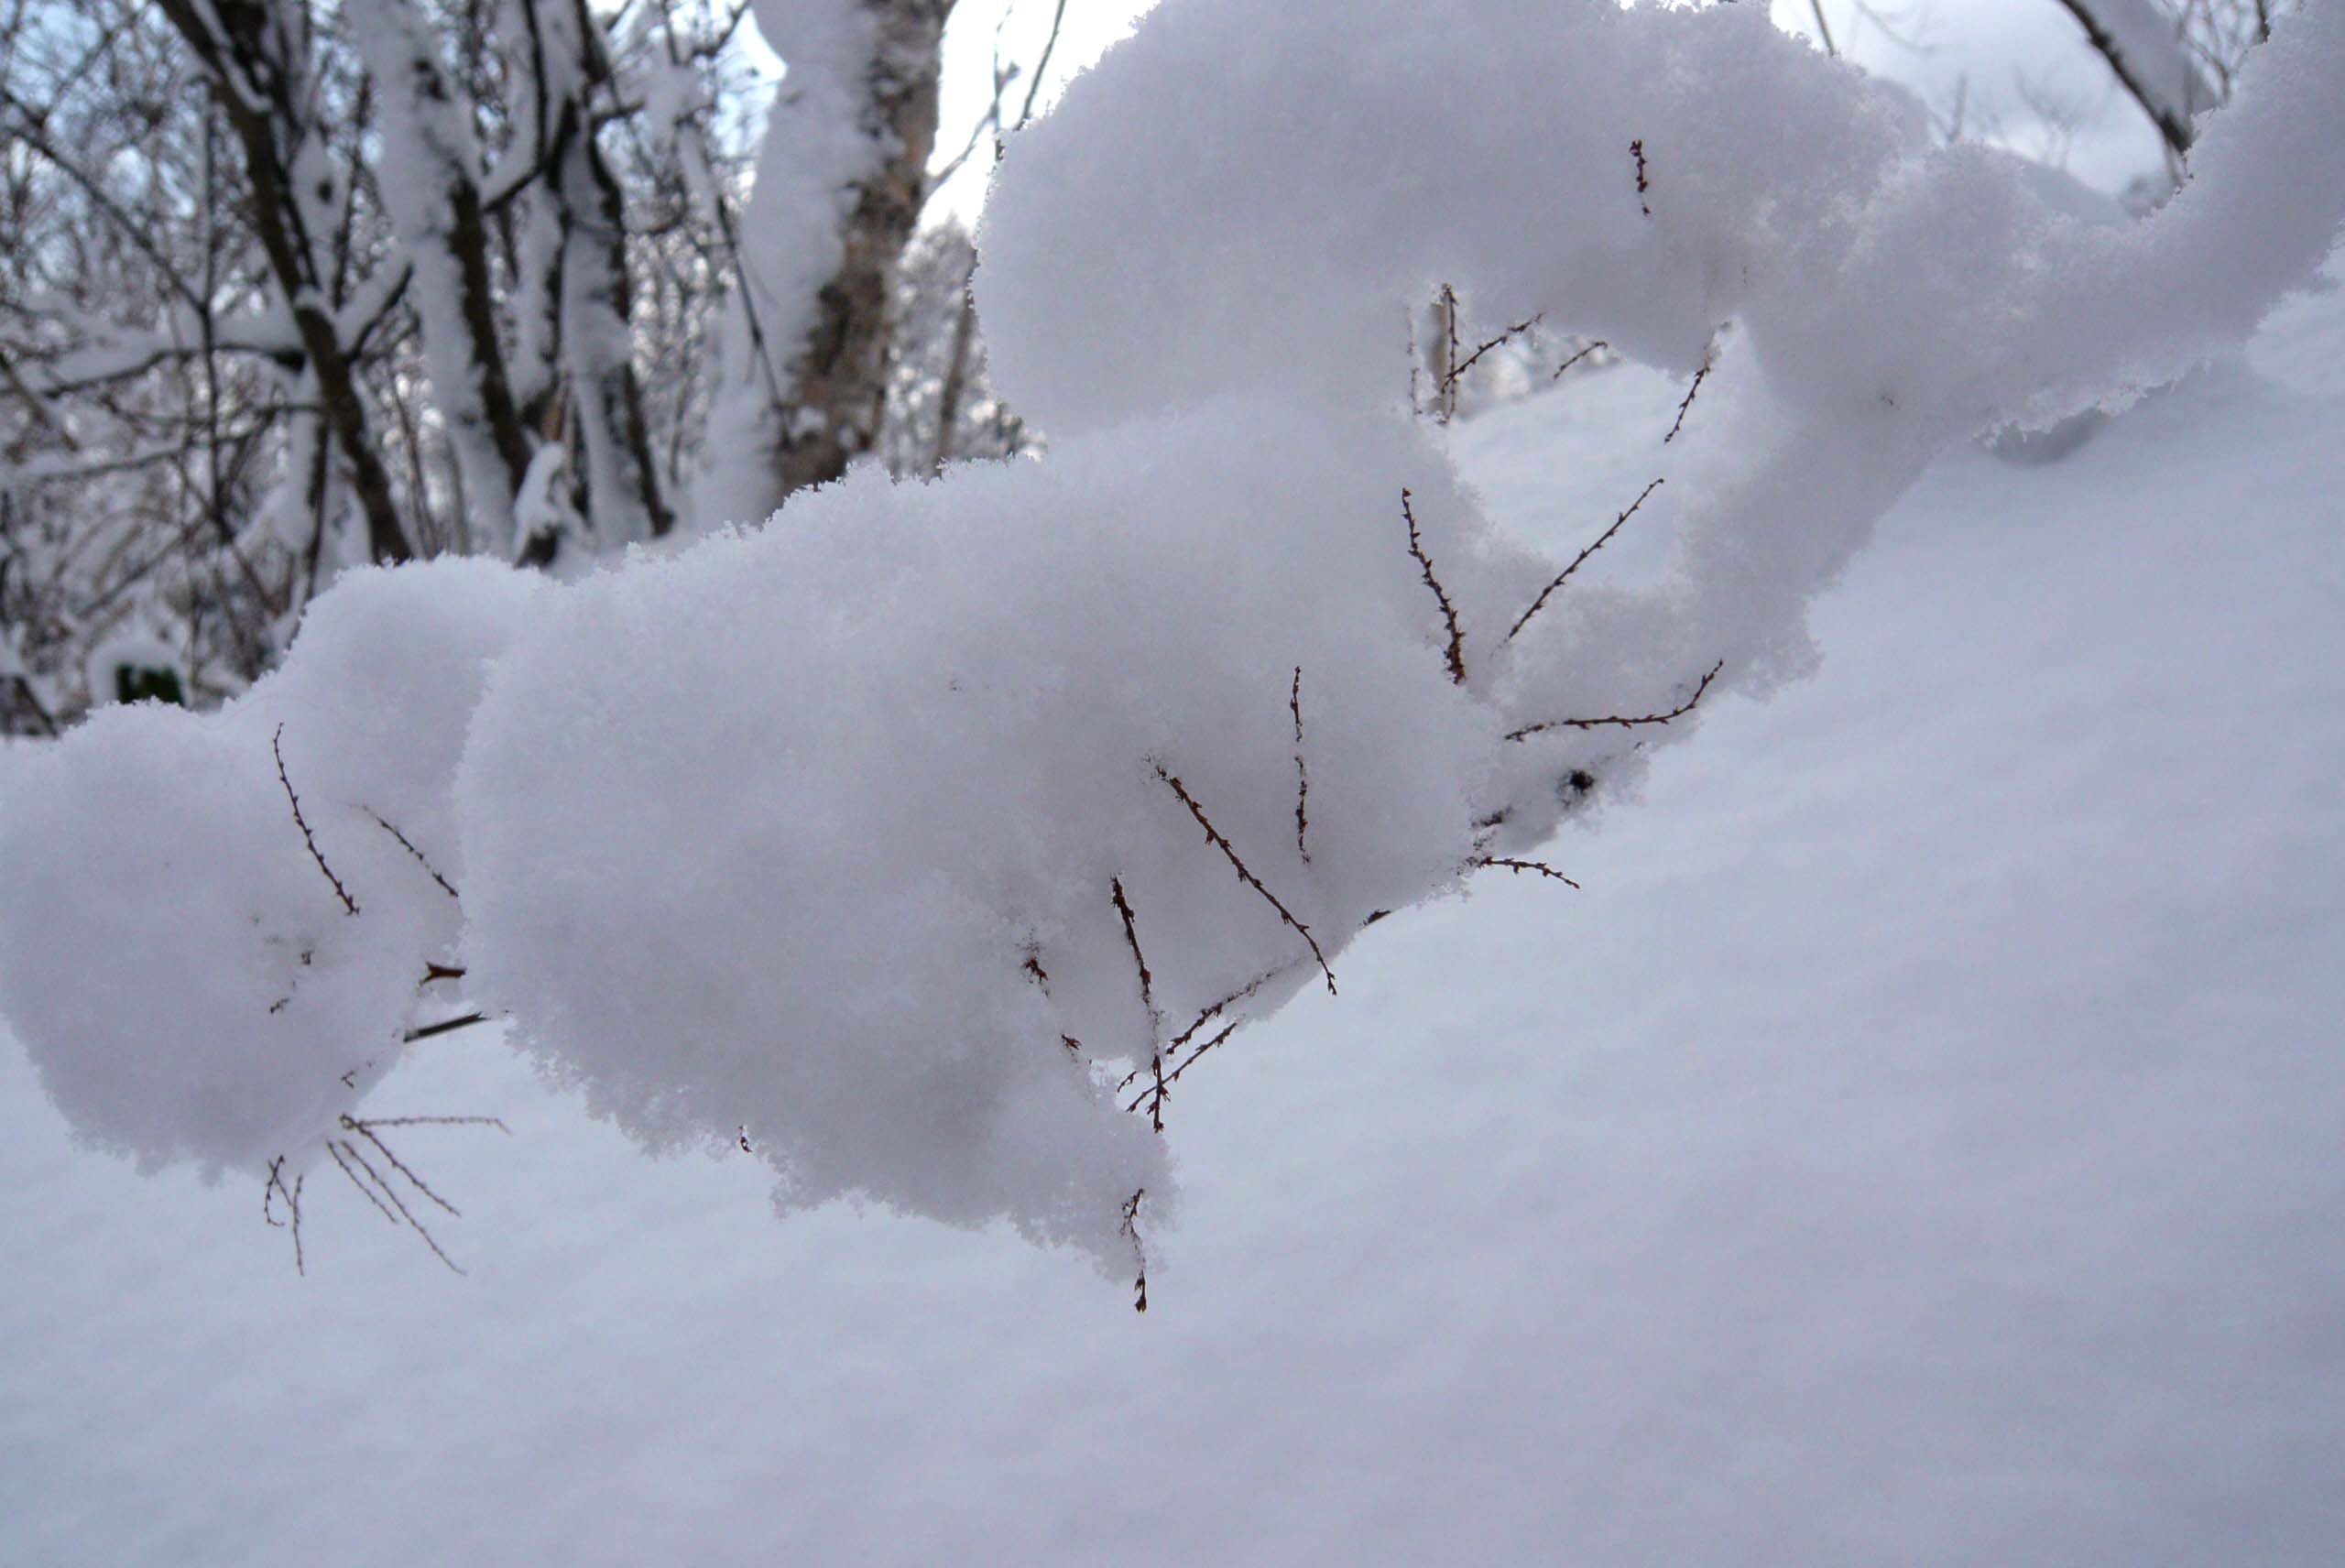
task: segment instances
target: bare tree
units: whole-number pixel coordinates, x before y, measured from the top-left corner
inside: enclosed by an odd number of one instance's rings
[[[669,533],[690,518],[689,496],[750,484],[760,504],[702,516],[758,517],[792,489],[833,476],[878,439],[889,377],[898,265],[925,194],[947,0],[829,0],[762,16],[789,70],[757,155],[768,82],[739,47],[750,0],[647,0],[610,15],[583,0],[386,0],[333,7],[272,0],[0,0],[0,726],[43,734],[116,692],[111,669],[158,669],[192,702],[233,694],[274,660],[309,598],[344,564],[478,551],[540,565]],[[715,350],[731,327],[743,343],[724,366]]]

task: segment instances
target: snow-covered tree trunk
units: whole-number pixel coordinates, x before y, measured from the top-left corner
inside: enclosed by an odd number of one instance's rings
[[[460,100],[441,60],[431,27],[411,0],[371,0],[347,13],[358,49],[376,84],[386,151],[376,171],[386,203],[414,269],[410,289],[419,315],[433,398],[458,470],[469,530],[458,546],[510,555],[514,539],[513,503],[531,457],[508,382],[498,332],[471,105]]]
[[[336,204],[344,193],[314,133],[314,116],[324,109],[310,68],[311,19],[304,8],[283,0],[161,0],[161,10],[204,64],[213,92],[242,149],[251,192],[251,217],[287,313],[292,321],[366,528],[369,550],[377,561],[407,561],[415,551],[399,517],[372,420],[358,388],[352,348],[337,313],[349,257],[337,252]]]
[[[943,31],[954,0],[760,0],[759,27],[788,69],[782,92],[770,115],[754,191],[736,237],[739,287],[720,390],[711,408],[707,458],[694,508],[701,526],[763,520],[793,491],[836,478],[878,440],[887,384],[889,296],[896,268],[917,220],[936,131]]]
[[[598,115],[613,82],[601,30],[584,0],[512,0],[519,19],[534,178],[521,266],[540,310],[551,311],[554,330],[538,339],[540,353],[551,349],[556,363],[540,366],[539,383],[563,388],[562,426],[571,434],[571,478],[578,506],[599,543],[616,546],[664,535],[673,526],[673,513],[660,492],[634,357],[632,303],[623,195],[596,139]],[[524,559],[551,560],[557,546],[550,534],[540,533],[522,543]]]

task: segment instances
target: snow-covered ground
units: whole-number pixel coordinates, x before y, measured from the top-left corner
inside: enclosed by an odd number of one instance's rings
[[[369,1112],[500,1114],[513,1132],[418,1128],[402,1149],[465,1214],[436,1231],[471,1276],[458,1279],[344,1189],[311,1194],[304,1280],[253,1189],[153,1177],[74,1147],[13,1043],[0,1051],[0,1561],[11,1564],[883,1563],[2326,1563],[2345,1541],[2345,310],[2321,299],[2285,310],[2250,355],[2141,406],[2064,463],[2021,469],[1968,452],[1937,466],[1816,615],[1822,672],[1764,704],[1720,701],[1643,789],[1552,849],[1587,889],[1502,881],[1375,928],[1347,955],[1341,1000],[1308,995],[1196,1069],[1169,1107],[1187,1200],[1143,1318],[1084,1261],[989,1235],[836,1209],[777,1223],[752,1159],[649,1160],[477,1033],[431,1044],[374,1096]],[[1460,450],[1503,519],[1563,549],[1593,535],[1646,464],[1670,391],[1616,372],[1463,426]],[[94,983],[139,985],[136,954],[93,955]]]

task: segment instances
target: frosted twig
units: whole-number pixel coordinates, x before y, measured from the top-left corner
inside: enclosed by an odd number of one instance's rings
[[[1294,738],[1294,759],[1298,783],[1295,810],[1296,843],[1300,858],[1307,865],[1311,858],[1307,844],[1307,802],[1309,781],[1303,753],[1304,733],[1300,700],[1300,685],[1302,670],[1299,665],[1294,669],[1291,697]]]
[[[291,1187],[288,1188],[283,1181],[282,1171],[285,1156],[279,1155],[271,1161],[264,1189],[264,1219],[268,1225],[279,1228],[289,1228],[296,1254],[297,1274],[305,1278],[306,1269],[300,1234],[301,1217],[300,1197],[306,1180],[306,1172],[298,1174]],[[289,1220],[277,1220],[272,1214],[273,1199],[280,1194],[288,1206]]]
[[[397,1215],[361,1179],[334,1141],[329,1140],[326,1146],[330,1154],[345,1175],[395,1228],[400,1223]]]
[[[1672,710],[1638,716],[1609,716],[1598,718],[1576,718],[1542,722],[1511,732],[1504,737],[1510,741],[1520,741],[1539,734],[1560,728],[1588,730],[1608,726],[1628,728],[1654,725],[1664,725],[1692,711],[1722,670],[1724,661],[1720,660],[1703,676],[1690,697]]]
[[[1610,347],[1606,340],[1594,340],[1573,354],[1561,364],[1551,377],[1551,380],[1560,380],[1565,374],[1583,360],[1597,352]]]
[[[1151,1061],[1150,1067],[1153,1074],[1155,1100],[1151,1109],[1151,1127],[1158,1134],[1162,1132],[1162,1106],[1165,1093],[1162,1051],[1162,1016],[1153,997],[1152,978],[1137,935],[1135,917],[1119,877],[1111,877],[1111,891],[1138,973],[1140,995],[1150,1025]]]
[[[317,844],[289,779],[281,753],[281,735],[285,725],[279,723],[272,736],[272,752],[280,781],[290,804],[293,817],[311,857],[328,881],[349,916],[359,914],[359,908],[336,875],[332,871]]]
[[[1500,641],[1511,642],[1543,606],[1551,596],[1594,554],[1605,546],[1652,493],[1663,484],[1663,479],[1657,476],[1593,543],[1585,548],[1542,592]]]
[[[365,809],[370,817],[420,864],[435,883],[453,898],[459,898],[457,889],[432,865],[420,850],[397,827],[369,807]]]
[[[1227,1041],[1247,1020],[1232,1020],[1212,1038],[1197,1047],[1173,1069],[1167,1078],[1167,1083],[1175,1082],[1205,1053]]]
[[[1408,532],[1410,552],[1421,567],[1423,581],[1435,596],[1446,627],[1447,638],[1445,658],[1454,683],[1463,685],[1467,678],[1462,648],[1462,630],[1453,604],[1435,573],[1433,562],[1423,547],[1418,524],[1413,515],[1412,490],[1404,486],[1402,492],[1402,507]]]
[[[344,1141],[340,1147],[374,1181],[408,1225],[422,1238],[432,1252],[448,1269],[461,1276],[466,1272],[443,1251],[429,1230],[414,1215],[386,1180],[374,1169],[355,1145]]]
[[[1681,430],[1686,417],[1702,384],[1714,367],[1712,359],[1706,355],[1704,362],[1695,374],[1685,397],[1677,407],[1674,419],[1669,430],[1664,436],[1664,445],[1671,443]]]
[[[1468,862],[1470,869],[1489,868],[1504,868],[1517,875],[1527,872],[1562,882],[1577,890],[1582,886],[1572,878],[1543,862],[1522,860],[1507,857],[1484,856]]]
[[[1147,1280],[1144,1252],[1137,1232],[1137,1214],[1146,1192],[1144,1187],[1137,1190],[1124,1205],[1121,1230],[1132,1242],[1136,1269],[1135,1291],[1135,1311],[1144,1314],[1147,1310]]]
[[[440,1196],[403,1162],[374,1129],[377,1123],[354,1118],[344,1113],[339,1118],[341,1126],[346,1130],[356,1132],[377,1149],[395,1171],[405,1178],[423,1195],[453,1216],[461,1217],[461,1213],[454,1205]]]
[[[369,1117],[365,1120],[364,1126],[370,1128],[418,1126],[487,1126],[511,1136],[511,1128],[498,1117],[483,1116],[417,1116],[394,1117]]]
[[[1271,981],[1295,967],[1295,963],[1289,963],[1268,969],[1245,985],[1206,1007],[1189,1026],[1169,1041],[1164,1048],[1167,1053],[1175,1054],[1213,1019],[1238,1002],[1250,996]],[[1116,1084],[1116,1093],[1119,1094],[1138,1079],[1143,1069],[1136,1068]]]
[[[1445,283],[1442,287],[1439,302],[1445,332],[1445,346],[1443,362],[1445,367],[1455,367],[1458,361],[1460,343],[1456,329],[1459,312],[1459,301],[1452,285]],[[1439,422],[1445,425],[1455,417],[1455,369],[1446,369],[1436,386]]]
[[[1336,980],[1309,927],[1296,918],[1287,907],[1255,876],[1238,855],[1229,840],[1212,823],[1204,810],[1177,777],[1172,775],[1160,763],[1155,763],[1155,771],[1186,807],[1242,881],[1260,894],[1276,911],[1286,924],[1303,937],[1323,973],[1330,996],[1336,995]]]
[[[1478,345],[1462,362],[1455,363],[1445,376],[1443,390],[1453,397],[1457,385],[1466,372],[1490,352],[1535,327],[1543,320],[1543,312],[1540,312],[1504,330],[1500,334]],[[1456,348],[1453,333],[1453,354]]]
[[[1111,877],[1112,900],[1120,917],[1129,947],[1135,960],[1140,996],[1151,1024],[1152,1040],[1162,1034],[1162,1016],[1153,997],[1153,977],[1145,959],[1137,933],[1134,913],[1119,877]]]

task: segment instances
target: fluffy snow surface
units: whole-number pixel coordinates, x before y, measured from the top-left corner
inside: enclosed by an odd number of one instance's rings
[[[2249,356],[2148,400],[2060,463],[2014,468],[1967,449],[1936,464],[1813,616],[1821,672],[1761,704],[1719,701],[1698,736],[1550,852],[1586,888],[1500,879],[1369,930],[1346,955],[1341,997],[1309,992],[1202,1062],[1167,1108],[1187,1202],[1141,1317],[1077,1255],[836,1204],[775,1225],[762,1160],[694,1153],[654,1162],[477,1031],[424,1044],[368,1101],[370,1114],[501,1114],[513,1129],[414,1128],[400,1149],[464,1217],[435,1216],[461,1280],[338,1181],[308,1198],[306,1280],[245,1180],[208,1188],[185,1166],[149,1179],[74,1144],[16,1047],[0,1051],[0,1561],[9,1563],[2329,1563],[2345,1535],[2345,332],[2334,299],[2291,305]],[[1551,551],[1577,549],[1647,476],[1674,386],[1624,368],[1461,427],[1457,443],[1496,519]],[[1597,560],[1625,582],[1659,560],[1660,510]]]

